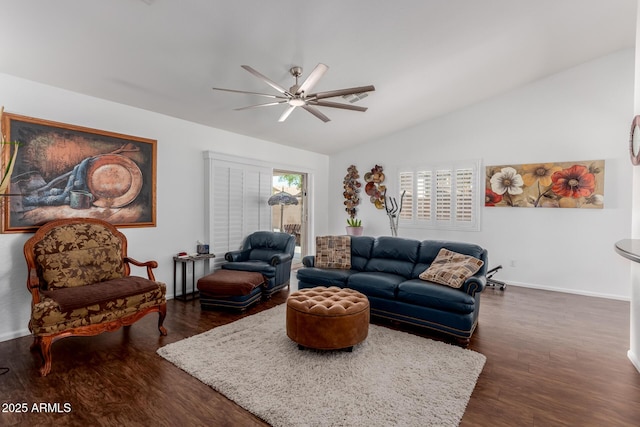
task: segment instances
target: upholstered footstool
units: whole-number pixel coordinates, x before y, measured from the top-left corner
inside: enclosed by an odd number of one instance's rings
[[[229,270],[222,269],[201,278],[197,282],[197,286],[200,293],[200,303],[202,309],[228,308],[244,310],[253,303],[259,301],[262,295],[262,286],[265,282],[265,278],[261,273]]]
[[[300,349],[307,348],[323,350],[331,350],[344,349],[351,351],[355,345],[365,340],[367,336],[370,317],[369,302],[366,296],[352,289],[333,287],[315,287],[294,292],[287,298],[286,317],[286,328],[288,337],[298,344]]]

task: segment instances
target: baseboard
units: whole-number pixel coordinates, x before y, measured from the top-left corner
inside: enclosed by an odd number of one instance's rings
[[[26,328],[23,329],[2,334],[0,336],[0,342],[8,341],[13,339],[22,337],[30,335],[30,331]]]
[[[514,286],[558,292],[578,295],[601,298],[625,301],[629,302],[631,297],[626,297],[618,295],[609,294],[586,291],[552,287],[534,284],[520,282],[516,282],[507,280],[503,280],[507,285],[507,292],[509,286]]]
[[[629,359],[632,363],[638,372],[640,373],[640,360],[630,349],[627,354],[627,355]]]

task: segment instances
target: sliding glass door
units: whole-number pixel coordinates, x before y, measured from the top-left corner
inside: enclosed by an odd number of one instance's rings
[[[307,228],[307,174],[299,172],[282,170],[273,170],[272,195],[270,199],[272,224],[271,227],[274,231],[281,231],[295,236],[296,240],[296,250],[294,260],[294,267],[301,265],[301,260],[306,254],[306,242],[308,233]]]

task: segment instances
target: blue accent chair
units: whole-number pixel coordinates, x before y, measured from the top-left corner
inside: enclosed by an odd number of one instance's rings
[[[286,233],[265,231],[258,231],[249,235],[245,240],[240,250],[227,252],[225,256],[226,263],[222,265],[222,269],[241,271],[259,272],[265,277],[266,281],[262,291],[264,297],[268,298],[274,293],[289,286],[292,261],[295,249],[295,236]]]

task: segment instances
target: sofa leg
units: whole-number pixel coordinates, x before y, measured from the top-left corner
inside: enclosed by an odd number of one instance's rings
[[[456,338],[456,343],[460,346],[464,348],[467,348],[470,342],[470,338]]]
[[[158,325],[158,328],[160,332],[161,336],[166,336],[168,332],[167,331],[165,327],[163,325],[164,320],[166,316],[166,303],[165,303],[160,306]]]

